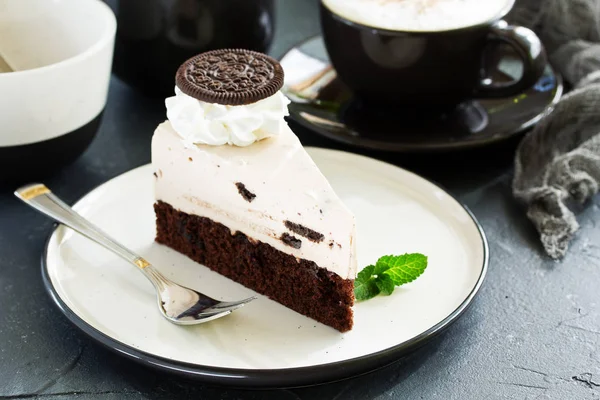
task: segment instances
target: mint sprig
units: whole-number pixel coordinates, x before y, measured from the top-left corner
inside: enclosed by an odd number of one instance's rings
[[[354,290],[356,301],[362,301],[370,299],[380,294],[388,295],[392,294],[396,286],[400,286],[413,281],[423,274],[427,266],[428,259],[425,255],[418,253],[414,253],[397,256],[389,255],[379,258],[375,265],[369,265],[359,272],[354,283]]]

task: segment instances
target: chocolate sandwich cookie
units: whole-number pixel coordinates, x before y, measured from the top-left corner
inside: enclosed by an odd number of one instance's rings
[[[262,53],[243,49],[221,49],[203,53],[191,58],[182,64],[176,73],[176,85],[184,93],[201,101],[226,105],[242,105],[254,103],[271,96],[282,88],[284,80],[284,72],[278,61]]]

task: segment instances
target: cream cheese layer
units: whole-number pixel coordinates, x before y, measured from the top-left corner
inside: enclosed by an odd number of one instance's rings
[[[181,139],[168,120],[157,127],[152,140],[152,161],[157,175],[155,188],[156,200],[162,201],[185,213],[209,218],[228,227],[233,234],[238,231],[252,239],[260,241],[297,258],[309,260],[345,279],[354,279],[356,275],[355,236],[355,218],[341,201],[294,134],[285,123],[278,135],[266,138],[245,147],[226,145],[219,146],[203,145],[190,146]]]

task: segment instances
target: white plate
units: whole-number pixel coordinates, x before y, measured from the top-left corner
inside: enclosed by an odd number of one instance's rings
[[[419,252],[428,255],[429,264],[424,274],[411,284],[397,288],[391,296],[381,296],[355,305],[355,322],[353,330],[343,334],[294,312],[263,296],[231,315],[209,323],[191,327],[174,326],[158,313],[152,285],[134,268],[94,243],[62,226],[58,226],[49,239],[43,264],[43,274],[48,291],[68,318],[86,333],[113,349],[140,362],[210,382],[235,386],[276,387],[310,385],[349,377],[387,365],[434,336],[458,318],[471,302],[483,282],[488,262],[488,246],[481,228],[469,211],[441,188],[416,175],[391,165],[355,154],[308,147],[310,154],[344,202],[356,214],[359,269],[375,261],[381,255]],[[144,256],[169,277],[219,299],[240,299],[255,293],[172,250],[154,242],[153,169],[147,165],[121,175],[93,190],[73,206],[77,211],[121,242]]]

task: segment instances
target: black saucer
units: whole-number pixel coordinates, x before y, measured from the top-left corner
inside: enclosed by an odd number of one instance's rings
[[[508,139],[520,134],[532,127],[557,103],[564,91],[561,77],[549,66],[544,75],[532,89],[514,97],[490,100],[471,100],[460,105],[454,110],[443,112],[410,110],[368,105],[353,97],[352,93],[337,77],[335,71],[331,68],[321,35],[296,45],[280,59],[286,74],[286,83],[283,91],[292,101],[289,107],[290,118],[309,129],[337,142],[365,149],[393,152],[424,152],[457,150],[487,145]],[[518,78],[521,72],[521,64],[507,46],[504,57],[499,60],[496,79],[508,81]]]

